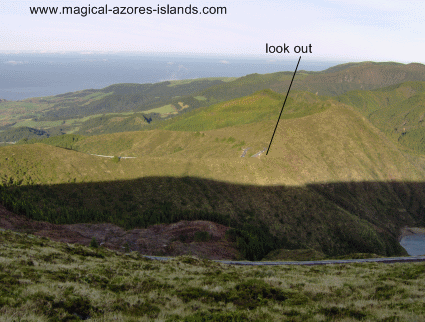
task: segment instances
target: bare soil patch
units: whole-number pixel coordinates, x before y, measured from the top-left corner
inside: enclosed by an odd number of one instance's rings
[[[182,221],[172,224],[164,224],[154,225],[144,229],[133,229],[127,231],[115,225],[107,223],[59,225],[31,220],[21,215],[14,214],[0,205],[0,228],[49,238],[55,241],[70,243],[76,243],[88,246],[94,236],[101,246],[120,251],[124,251],[127,246],[130,251],[136,251],[144,255],[155,255],[170,256],[191,255],[207,259],[236,259],[240,256],[235,244],[226,239],[225,234],[229,227],[211,222],[199,220],[195,221]],[[208,232],[209,241],[195,241],[195,232]]]

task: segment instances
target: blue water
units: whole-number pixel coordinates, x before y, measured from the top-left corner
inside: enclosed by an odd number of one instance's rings
[[[401,246],[405,248],[409,255],[413,256],[424,255],[425,255],[425,235],[421,235],[417,234],[418,235],[412,235],[404,237],[402,239],[400,242]]]
[[[0,53],[0,98],[10,100],[18,100],[33,97],[53,95],[90,88],[99,89],[117,83],[154,83],[169,80],[191,79],[207,77],[238,77],[253,73],[261,74],[282,71],[294,71],[297,60],[280,60],[272,61],[265,58],[240,58],[221,56],[195,56],[167,55],[93,54],[89,55],[79,54],[12,54]],[[313,61],[306,58],[300,62],[299,70],[320,71],[344,62],[340,61]]]

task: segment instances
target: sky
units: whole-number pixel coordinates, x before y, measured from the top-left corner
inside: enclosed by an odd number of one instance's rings
[[[274,59],[294,59],[300,55],[294,52],[294,46],[311,46],[312,53],[302,53],[303,59],[358,61],[368,60],[377,61],[417,62],[425,63],[425,0],[267,0],[263,1],[189,0],[185,1],[137,0],[76,0],[53,1],[37,0],[26,1],[0,0],[0,52],[34,51],[39,52],[83,52],[87,53],[106,52],[127,52],[169,54],[184,54],[263,57]],[[29,7],[47,6],[98,7],[108,5],[109,10],[115,6],[140,7],[155,7],[168,6],[194,7],[226,7],[227,15],[188,14],[180,15],[136,14],[128,15],[101,14],[71,15],[31,14]],[[266,54],[266,43],[270,46],[286,46],[291,53],[280,53]]]

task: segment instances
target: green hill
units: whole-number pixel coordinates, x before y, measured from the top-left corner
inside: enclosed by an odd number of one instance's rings
[[[363,62],[361,63],[353,63],[334,66],[320,73],[315,73],[308,76],[301,83],[294,83],[294,90],[305,90],[322,95],[340,95],[349,91],[356,90],[369,90],[386,87],[397,84],[409,81],[425,81],[425,65],[417,63],[405,64],[390,62],[377,63],[375,62]],[[279,91],[277,87],[270,87],[274,90]]]
[[[238,78],[211,78],[149,84],[115,84],[99,90],[93,89],[63,94],[51,97],[35,98],[17,102],[0,102],[0,129],[7,134],[10,130],[7,126],[32,128],[51,132],[56,134],[61,133],[91,135],[129,131],[149,130],[158,127],[166,120],[196,109],[251,95],[259,91],[270,89],[285,95],[292,77],[292,71],[265,74],[252,74]],[[417,63],[405,64],[390,62],[379,63],[373,62],[362,62],[338,65],[321,72],[312,72],[300,70],[297,74],[293,86],[293,90],[328,96],[337,96],[353,90],[371,90],[410,81],[425,81],[425,66]],[[145,123],[143,114],[153,118],[152,124]],[[22,135],[19,139],[31,137]]]
[[[306,91],[319,95],[332,96],[340,95],[348,91],[357,90],[368,90],[385,87],[409,81],[425,81],[425,65],[416,63],[404,64],[389,62],[378,63],[374,62],[362,62],[338,65],[321,72],[315,72],[301,71],[297,72],[293,85],[293,90]],[[202,91],[201,94],[213,104],[218,100],[225,101],[239,97],[249,95],[259,90],[267,89],[271,89],[276,92],[285,94],[291,81],[293,72],[278,72],[280,73],[262,74],[251,74],[228,83],[215,85]]]
[[[254,123],[263,121],[276,120],[279,115],[285,96],[274,92],[270,90],[263,90],[246,97],[239,98],[199,109],[197,109],[161,123],[158,128],[170,130],[185,131],[202,131],[227,127],[244,124]],[[338,103],[326,97],[319,96],[306,92],[293,92],[287,101],[282,117],[286,119],[301,117],[320,112],[330,107],[334,103]]]
[[[1,202],[10,209],[34,219],[62,223],[105,221],[129,228],[194,219],[210,220],[232,226],[242,254],[250,259],[263,257],[272,250],[297,248],[312,249],[330,256],[352,253],[373,253],[383,255],[396,255],[405,253],[396,240],[403,225],[425,225],[423,215],[425,210],[420,202],[424,198],[425,158],[411,154],[406,146],[421,152],[424,82],[407,82],[379,89],[351,91],[339,96],[328,97],[307,91],[291,91],[269,153],[265,154],[285,96],[266,88],[246,96],[208,105],[214,101],[214,87],[224,100],[228,92],[238,96],[259,87],[286,82],[292,73],[278,73],[265,75],[250,75],[196,92],[191,99],[206,105],[191,110],[184,97],[177,98],[180,109],[189,111],[159,122],[163,115],[158,112],[149,125],[141,113],[108,114],[99,118],[90,117],[79,125],[83,133],[91,136],[68,135],[44,139],[36,144],[22,144],[0,148]],[[421,76],[422,64],[370,63],[341,65],[321,73],[300,73],[298,81],[306,81],[316,76],[325,77],[329,91],[337,91],[358,86],[371,87]],[[189,91],[192,81],[146,87],[133,85],[112,86],[113,95],[122,95],[128,103],[142,88],[151,93],[165,86]],[[96,93],[81,92],[82,98]],[[120,133],[93,135],[111,131]],[[111,156],[106,158],[88,154]],[[62,99],[72,98],[67,93]],[[394,133],[394,126],[400,134]]]
[[[389,140],[359,113],[329,101],[328,108],[306,112],[304,117],[282,119],[269,154],[258,158],[249,158],[268,145],[276,120],[258,122],[198,132],[171,131],[157,130],[103,135],[86,138],[73,143],[73,149],[96,154],[138,157],[134,159],[113,160],[41,144],[11,146],[0,148],[0,171],[2,202],[10,209],[35,219],[61,223],[104,221],[112,222],[127,228],[141,227],[157,223],[169,223],[184,219],[206,219],[232,226],[243,240],[239,245],[248,259],[260,258],[275,248],[311,248],[329,255],[338,255],[352,253],[374,253],[382,255],[395,255],[405,253],[396,240],[400,229],[405,225],[423,225],[423,208],[420,202],[425,196],[423,181],[425,177],[424,160],[401,152],[398,145]],[[269,92],[259,92],[252,97],[271,101],[279,95]],[[248,96],[245,111],[259,112],[247,105],[257,106],[258,101]],[[231,113],[223,103],[216,106],[223,114]],[[315,95],[299,93],[303,99],[316,98],[320,103],[320,98]],[[242,151],[248,147],[252,149],[246,157],[241,158]],[[243,112],[236,103],[235,114]]]
[[[26,99],[22,101],[8,101],[0,102],[0,130],[8,131],[10,126],[17,128],[22,127],[28,127],[45,130],[62,131],[68,133],[79,131],[81,126],[83,131],[93,124],[87,123],[93,118],[107,117],[109,119],[118,116],[116,115],[108,117],[108,114],[120,113],[119,117],[126,116],[128,112],[139,112],[134,117],[143,120],[142,114],[150,114],[155,113],[163,117],[175,114],[182,110],[191,109],[204,105],[203,101],[196,98],[199,91],[217,84],[223,84],[235,78],[206,78],[202,79],[158,83],[154,84],[115,84],[102,89],[90,89],[47,97]],[[138,130],[144,125],[144,121],[136,120]],[[26,138],[30,140],[30,136],[22,136],[18,139]],[[121,124],[121,128],[129,125],[128,124]],[[113,127],[112,131],[120,131]],[[104,118],[98,121],[105,122]],[[182,98],[185,102],[183,105]]]
[[[425,143],[424,139],[425,133],[425,126],[424,122],[425,112],[425,82],[407,82],[380,89],[369,91],[357,91],[349,92],[337,98],[339,101],[356,108],[363,114],[378,128],[394,141],[398,141],[403,145],[420,153],[425,153]]]
[[[406,163],[407,158],[400,150],[400,145],[392,142],[356,111],[335,105],[324,109],[320,108],[317,113],[298,118],[287,118],[281,120],[268,156],[260,160],[257,166],[273,164],[268,171],[273,171],[275,179],[267,182],[291,184],[303,182],[319,182],[359,180],[402,180],[406,179],[419,180],[422,172],[409,162]],[[167,157],[184,161],[202,158],[231,158],[226,163],[230,165],[241,163],[243,150],[249,147],[247,158],[268,147],[276,120],[252,123],[206,131],[192,132],[155,130],[149,131],[120,133],[89,137],[76,143],[73,148],[79,151],[95,154],[140,157]],[[195,130],[208,126],[215,127],[213,121],[203,118],[206,113],[200,111],[196,114],[187,121]],[[228,119],[238,122],[238,115],[250,117],[248,113],[236,110],[233,115],[228,115]],[[253,107],[259,102],[254,100],[251,106],[243,110],[257,112]],[[185,124],[182,116],[182,120],[174,119],[175,127]],[[257,179],[243,182],[264,184],[268,181],[262,181]],[[223,114],[222,105],[218,105],[216,110],[218,115]],[[240,183],[237,170],[231,178]],[[228,174],[215,178],[226,178]],[[193,173],[198,177],[202,173]]]
[[[112,113],[134,111],[144,111],[167,104],[171,100],[175,97],[180,96],[185,96],[196,93],[205,88],[218,84],[224,83],[224,81],[215,79],[201,79],[186,83],[178,83],[174,84],[168,81],[154,84],[117,84],[109,86],[100,90],[94,90],[97,94],[101,94],[99,98],[93,101],[75,101],[75,93],[69,93],[57,96],[54,98],[72,99],[69,103],[61,101],[52,106],[51,110],[43,113],[39,119],[48,121],[80,118],[92,115],[108,113]],[[85,95],[84,91],[81,95]]]
[[[49,136],[49,134],[47,131],[26,127],[22,127],[18,128],[14,128],[6,132],[0,132],[0,142],[14,142],[18,141],[23,137],[27,138],[28,139],[33,139],[37,138],[38,139],[45,138]]]

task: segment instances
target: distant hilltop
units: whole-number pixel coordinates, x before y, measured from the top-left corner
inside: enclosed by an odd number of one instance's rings
[[[1,99],[0,97],[0,103],[4,102],[8,102],[7,101],[6,99]]]

